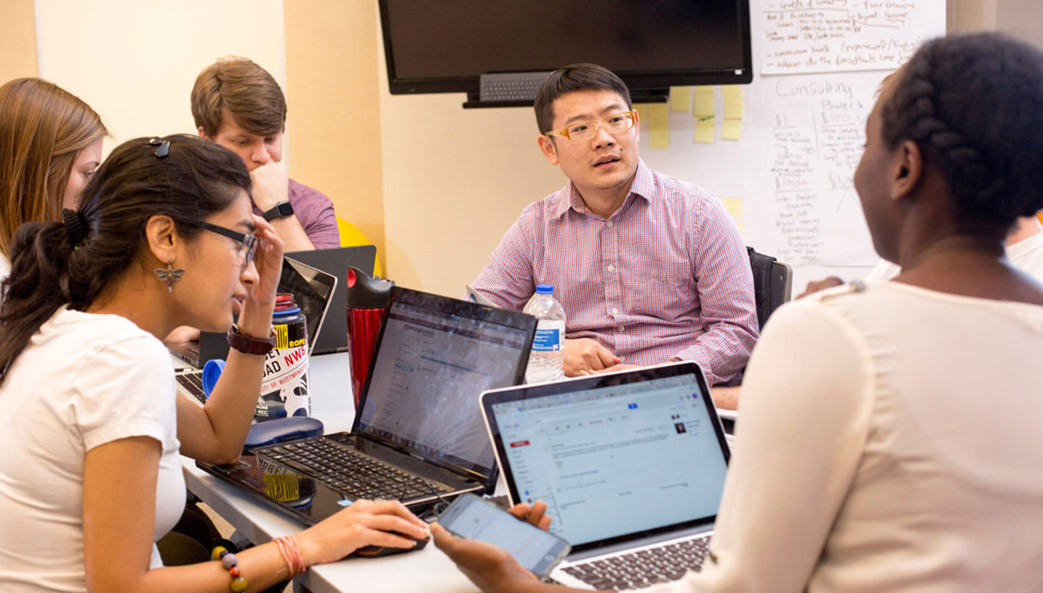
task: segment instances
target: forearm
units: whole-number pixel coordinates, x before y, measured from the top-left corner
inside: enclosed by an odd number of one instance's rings
[[[715,324],[697,338],[696,343],[673,354],[672,359],[696,361],[705,371],[709,384],[722,383],[731,378],[744,367],[756,341],[757,334],[755,329],[741,325],[721,322]]]
[[[160,568],[149,570],[135,583],[120,583],[115,586],[96,589],[98,593],[133,591],[140,593],[163,593],[171,591],[191,591],[203,593],[227,593],[230,589],[231,575],[220,562],[213,561],[202,563]],[[241,576],[247,583],[247,593],[261,591],[275,584],[290,579],[289,570],[276,544],[268,543],[242,551],[236,554],[238,568]]]
[[[201,460],[216,463],[229,463],[238,460],[255,412],[264,370],[265,354],[248,354],[230,349],[221,377],[215,386],[202,410],[202,416],[196,424],[196,432],[190,442],[183,440],[182,453]],[[239,318],[241,332],[254,338],[265,338],[270,335],[273,304],[249,302],[244,308]]]
[[[270,221],[276,232],[283,241],[286,252],[301,251],[306,251],[315,249],[312,243],[296,215],[291,215],[281,218],[274,219]]]

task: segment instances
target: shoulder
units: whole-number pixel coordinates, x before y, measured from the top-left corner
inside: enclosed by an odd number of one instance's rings
[[[289,179],[288,196],[290,201],[296,206],[298,201],[305,202],[319,202],[332,204],[331,200],[323,193],[309,186],[303,184],[291,178]]]
[[[1043,281],[1043,233],[1039,233],[1008,247],[1007,254],[1012,264],[1031,275],[1038,280]]]
[[[121,369],[137,374],[171,370],[172,366],[169,353],[162,342],[127,319],[117,315],[102,315],[70,310],[63,307],[42,326],[39,334],[33,338],[34,345],[46,346],[50,349],[68,351],[68,359],[79,358],[84,364],[93,367],[102,366],[109,370]]]
[[[661,207],[668,209],[672,216],[682,216],[693,219],[714,218],[728,215],[721,201],[712,191],[699,185],[648,169],[655,188],[655,199]]]

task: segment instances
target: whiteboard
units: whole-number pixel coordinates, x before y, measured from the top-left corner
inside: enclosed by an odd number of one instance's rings
[[[737,140],[721,139],[726,126],[723,89],[715,89],[713,143],[695,143],[696,118],[690,110],[668,112],[669,148],[652,147],[663,137],[654,138],[653,111],[641,105],[641,156],[652,169],[704,187],[719,196],[734,215],[747,244],[794,267],[794,293],[800,293],[808,281],[832,274],[848,279],[861,278],[877,261],[852,181],[865,141],[864,126],[882,79],[906,60],[924,39],[945,34],[945,0],[751,0],[751,29],[755,79],[742,89],[741,134]],[[671,108],[688,107],[681,100]]]

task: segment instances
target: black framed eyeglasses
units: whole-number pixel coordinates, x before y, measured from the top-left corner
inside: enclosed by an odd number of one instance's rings
[[[234,240],[239,244],[238,253],[242,260],[242,267],[245,269],[253,259],[258,246],[258,242],[257,237],[251,234],[246,234],[238,232],[228,228],[205,222],[199,224],[204,229]]]

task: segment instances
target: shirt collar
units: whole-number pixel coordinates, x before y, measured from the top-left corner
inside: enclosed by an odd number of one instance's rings
[[[636,196],[645,200],[651,202],[654,195],[656,186],[653,172],[644,164],[643,160],[639,158],[637,170],[628,194],[624,201],[624,205],[631,196]],[[571,180],[560,195],[556,208],[553,214],[553,218],[561,218],[570,208],[579,212],[591,212],[586,206]]]

